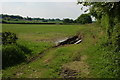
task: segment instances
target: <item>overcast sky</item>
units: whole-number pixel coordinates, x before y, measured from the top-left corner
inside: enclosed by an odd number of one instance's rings
[[[82,11],[81,8],[82,7],[84,6],[80,5],[77,5],[77,2],[3,2],[1,3],[2,5],[2,14],[7,14],[16,15],[20,15],[24,17],[29,16],[29,17],[33,17],[48,18],[61,18],[59,19],[68,18],[75,19],[85,11],[88,7],[84,7]]]

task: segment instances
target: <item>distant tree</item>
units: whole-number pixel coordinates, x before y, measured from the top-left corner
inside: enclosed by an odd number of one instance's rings
[[[92,23],[92,20],[90,15],[88,14],[83,14],[79,16],[76,20],[77,23],[85,24],[88,23]]]
[[[27,16],[27,20],[32,20],[32,18]]]
[[[12,21],[16,20],[14,21],[18,20],[22,20],[24,18],[22,16],[16,15],[12,15],[2,14],[0,15],[2,19],[7,20],[14,20]]]
[[[66,24],[70,23],[74,23],[75,22],[71,19],[68,18],[64,19],[63,18],[63,23]]]
[[[55,19],[51,19],[51,21],[55,21]]]
[[[48,22],[48,20],[41,20],[44,22]]]
[[[57,17],[56,21],[60,21],[59,17],[58,19]]]

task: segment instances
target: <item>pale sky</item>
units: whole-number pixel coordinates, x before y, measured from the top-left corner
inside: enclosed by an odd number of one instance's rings
[[[77,2],[1,2],[2,6],[2,14],[18,15],[20,15],[24,17],[28,16],[31,17],[47,18],[61,18],[59,19],[68,18],[75,19],[85,11],[88,7],[84,7],[82,11],[81,9],[82,5],[77,5]]]

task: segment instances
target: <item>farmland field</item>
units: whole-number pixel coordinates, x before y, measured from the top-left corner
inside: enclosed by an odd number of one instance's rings
[[[86,78],[90,77],[94,77],[95,74],[90,74],[91,72],[89,68],[89,59],[92,58],[93,58],[91,62],[95,63],[94,62],[94,59],[97,59],[89,56],[92,56],[91,53],[94,53],[98,46],[96,46],[100,39],[103,35],[103,32],[99,30],[101,29],[95,25],[97,24],[76,25],[43,25],[17,24],[3,24],[3,32],[6,31],[8,31],[16,33],[19,39],[19,40],[16,42],[25,46],[31,50],[32,55],[28,55],[29,58],[36,55],[38,56],[40,52],[45,51],[44,54],[45,55],[41,58],[36,59],[36,60],[29,63],[28,64],[24,63],[24,62],[18,65],[7,68],[3,70],[3,77],[14,77],[33,78],[57,78],[66,75],[64,72],[65,69],[75,70],[77,75],[75,76],[80,77],[86,77]],[[62,46],[55,48],[50,48],[55,45],[55,41],[78,34],[78,33],[84,36],[83,39],[82,43],[78,44],[74,44]],[[68,77],[71,75],[67,75]],[[94,54],[92,55],[97,55],[95,54]]]
[[[38,25],[22,24],[3,24],[2,27],[3,25],[2,29],[3,33],[5,31],[9,31],[17,34],[18,38],[19,38],[18,42],[24,44],[26,45],[24,46],[32,47],[35,51],[36,54],[37,53],[38,53],[43,50],[40,50],[41,49],[44,49],[47,45],[47,48],[53,45],[55,45],[55,42],[59,40],[59,39],[63,39],[67,37],[69,37],[76,34],[79,30],[79,29],[83,28],[79,25]],[[36,46],[39,46],[38,51],[39,52],[36,52],[37,51],[36,49]]]
[[[73,35],[77,34],[75,33],[78,32],[81,27],[80,25],[37,25],[31,24],[33,25],[29,24],[4,24],[2,25],[3,27],[3,31],[8,31],[16,33],[21,40],[27,40],[37,42],[38,40],[38,42],[43,40],[46,41],[52,41],[58,39],[59,39]]]

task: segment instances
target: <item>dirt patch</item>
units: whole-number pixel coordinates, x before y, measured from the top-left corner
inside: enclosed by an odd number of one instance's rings
[[[88,56],[84,55],[82,56],[81,57],[81,61],[84,61],[88,58],[86,57]]]
[[[85,60],[88,58],[86,56],[82,56],[80,61],[76,61],[68,63],[63,65],[60,72],[60,76],[63,78],[78,78],[79,77],[84,78],[89,76],[89,67],[86,63]]]
[[[63,78],[77,78],[78,74],[79,75],[77,71],[75,70],[74,70],[67,68],[62,68],[62,70],[61,70],[59,75]]]

